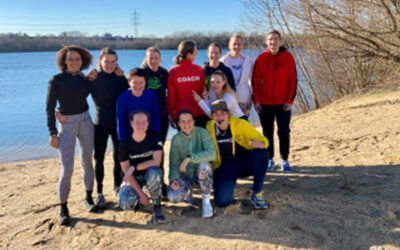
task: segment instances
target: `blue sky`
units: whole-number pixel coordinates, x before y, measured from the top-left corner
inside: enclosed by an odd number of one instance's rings
[[[175,32],[190,31],[206,32],[210,31],[217,32],[223,31],[234,32],[242,30],[243,16],[244,10],[240,0],[204,0],[200,1],[180,0],[141,0],[121,0],[111,1],[99,0],[95,1],[83,0],[79,1],[75,0],[65,1],[51,0],[0,0],[0,33],[21,32],[31,35],[42,34],[53,34],[58,35],[64,31],[76,31],[85,32],[89,35],[109,33],[116,35],[135,35],[132,19],[133,13],[136,8],[139,18],[138,32],[139,36],[151,36],[162,37]]]

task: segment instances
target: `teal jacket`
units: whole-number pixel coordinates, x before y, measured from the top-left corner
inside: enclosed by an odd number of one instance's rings
[[[216,151],[213,140],[207,130],[203,128],[195,126],[193,131],[190,135],[186,135],[181,131],[173,137],[171,141],[169,163],[169,180],[171,181],[179,178],[180,172],[180,165],[183,160],[189,156],[190,157],[190,161],[186,169],[186,172],[182,173],[183,174],[191,177],[196,173],[197,167],[200,163],[209,161],[213,161],[216,157]]]

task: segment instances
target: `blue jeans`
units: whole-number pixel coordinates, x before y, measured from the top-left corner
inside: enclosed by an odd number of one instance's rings
[[[136,179],[140,185],[141,187],[146,186],[150,194],[153,205],[159,205],[160,203],[161,189],[162,183],[161,179],[162,171],[159,167],[151,167],[147,169],[145,174],[140,176],[135,176]],[[139,197],[135,192],[136,195],[135,200],[136,198],[139,202]]]
[[[214,201],[217,206],[223,207],[229,205],[233,200],[233,196],[237,178],[252,176],[254,177],[253,190],[256,193],[260,192],[262,189],[267,167],[269,156],[267,149],[255,149],[246,153],[246,154],[231,161],[223,162],[214,172]]]

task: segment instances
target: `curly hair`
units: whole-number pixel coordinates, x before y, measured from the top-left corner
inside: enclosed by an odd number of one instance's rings
[[[65,65],[66,56],[68,52],[73,51],[78,52],[80,55],[82,60],[82,64],[80,70],[87,69],[90,65],[92,62],[93,58],[89,51],[88,50],[77,45],[66,45],[68,46],[63,46],[63,48],[58,51],[56,57],[56,64],[60,71],[65,71],[67,68],[66,63]]]

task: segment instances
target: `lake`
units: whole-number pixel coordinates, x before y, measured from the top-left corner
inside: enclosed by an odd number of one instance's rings
[[[21,53],[0,53],[0,162],[4,162],[45,158],[54,157],[58,157],[58,151],[52,148],[48,145],[49,135],[46,123],[46,114],[45,112],[47,88],[49,79],[54,75],[59,73],[55,62],[56,52],[25,52]],[[145,55],[145,50],[122,50],[118,51],[119,65],[126,73],[132,68],[140,66]],[[162,50],[162,67],[169,69],[176,64],[171,59],[177,54],[176,50]],[[195,63],[201,65],[208,60],[206,50],[199,50]],[[95,68],[100,51],[91,51],[95,60],[89,69]],[[246,50],[243,52],[255,58],[261,51],[254,50]],[[94,107],[91,97],[88,97],[92,119],[94,118]],[[176,131],[170,130],[168,135],[170,139]],[[223,50],[224,55],[228,50]]]

